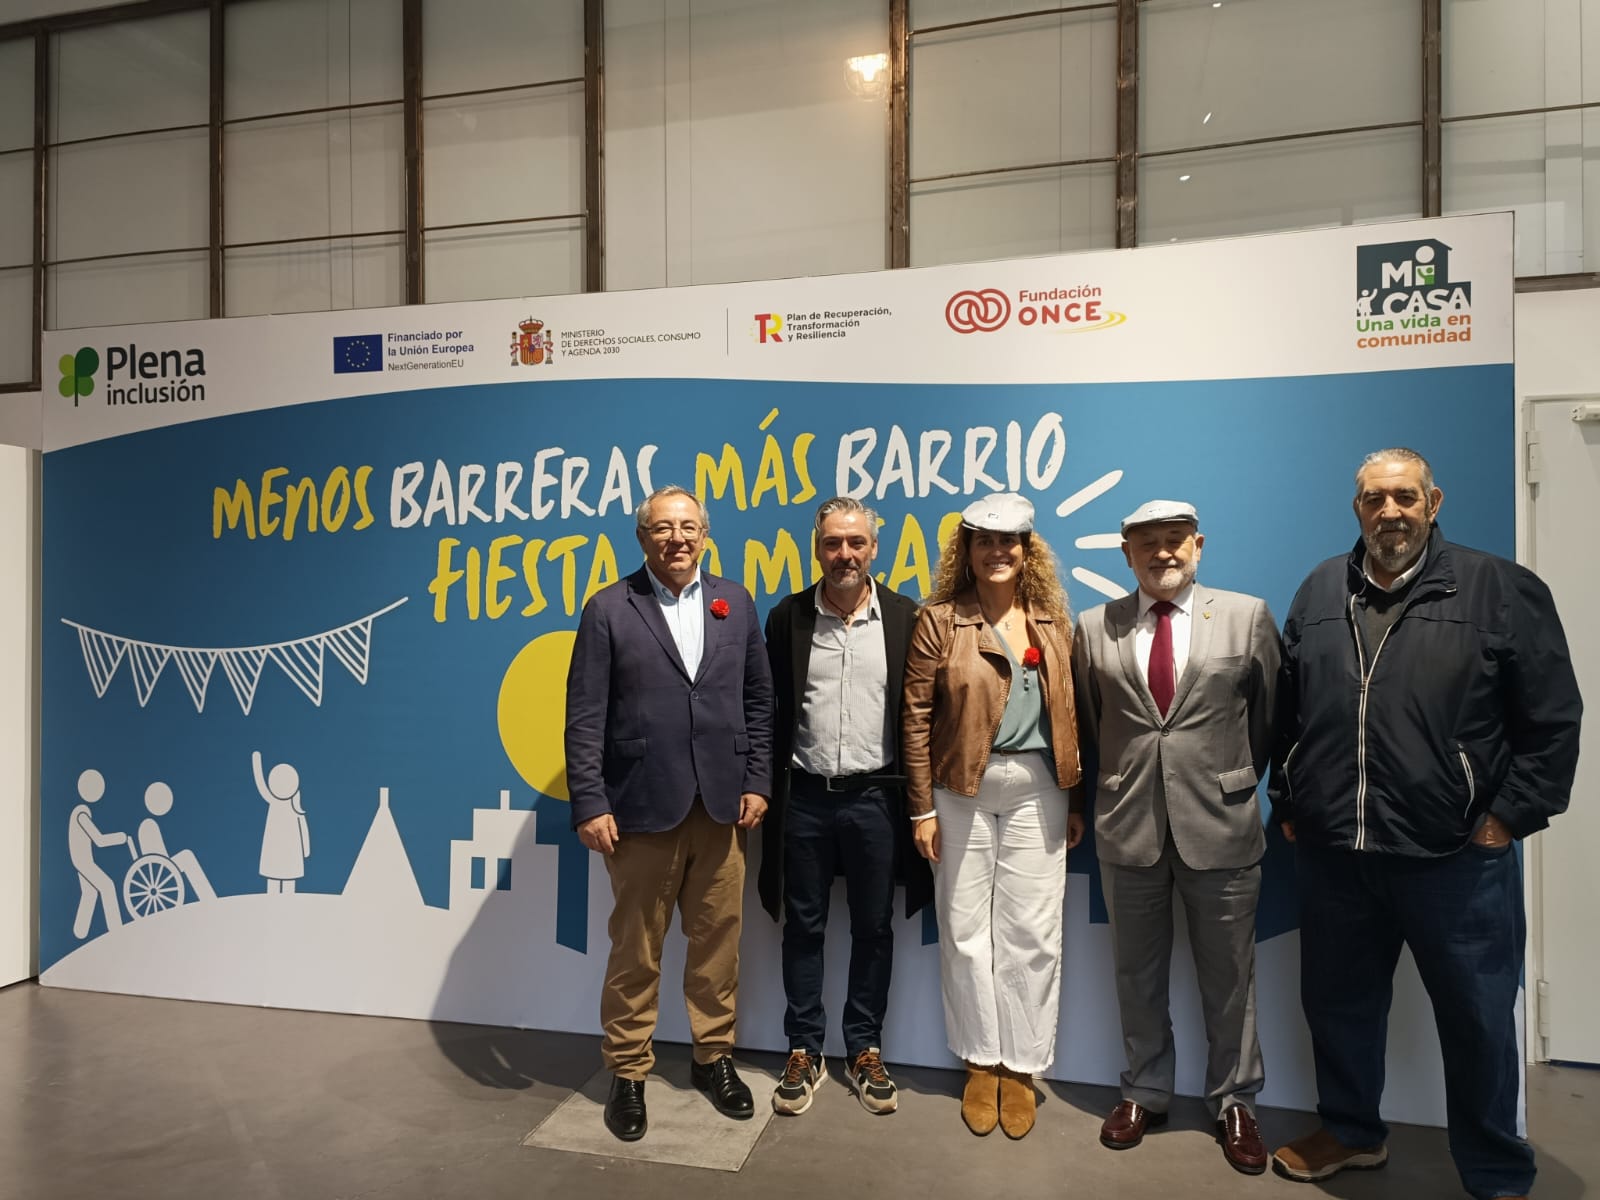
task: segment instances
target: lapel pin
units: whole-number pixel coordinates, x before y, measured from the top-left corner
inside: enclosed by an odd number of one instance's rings
[[[1210,620],[1212,615],[1210,611],[1204,611],[1202,615],[1204,620]]]

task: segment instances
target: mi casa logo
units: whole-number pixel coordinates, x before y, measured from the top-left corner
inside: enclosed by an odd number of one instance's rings
[[[1403,346],[1429,346],[1472,341],[1472,283],[1453,276],[1450,263],[1451,247],[1435,239],[1357,246],[1356,348],[1385,349]]]
[[[203,352],[197,348],[182,350],[140,351],[135,344],[109,347],[105,353],[104,395],[106,405],[182,403],[204,401],[206,366]],[[101,365],[101,354],[93,347],[83,347],[75,354],[62,356],[59,365],[62,377],[58,388],[62,396],[73,398],[74,406],[97,391],[96,375]]]
[[[1471,282],[1451,278],[1450,261],[1451,247],[1435,239],[1419,240],[1357,247],[1357,318],[1413,317],[1426,314],[1462,313],[1471,311]]]

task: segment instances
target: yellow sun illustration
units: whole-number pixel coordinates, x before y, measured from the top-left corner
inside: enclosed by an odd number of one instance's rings
[[[563,630],[544,634],[527,644],[512,661],[503,678],[498,697],[497,722],[502,745],[510,761],[523,780],[541,794],[563,801],[570,801],[564,756],[565,692],[575,631]]]

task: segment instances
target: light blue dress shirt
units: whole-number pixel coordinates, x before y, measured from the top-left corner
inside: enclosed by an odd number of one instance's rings
[[[705,611],[701,578],[698,567],[692,579],[676,597],[647,567],[647,573],[669,630],[691,681],[696,677],[703,656]]]

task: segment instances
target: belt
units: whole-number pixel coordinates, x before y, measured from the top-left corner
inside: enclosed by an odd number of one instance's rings
[[[906,785],[907,779],[906,775],[881,772],[872,772],[830,777],[818,775],[796,768],[794,773],[821,783],[826,791],[835,793],[862,790],[869,787],[896,787]]]

